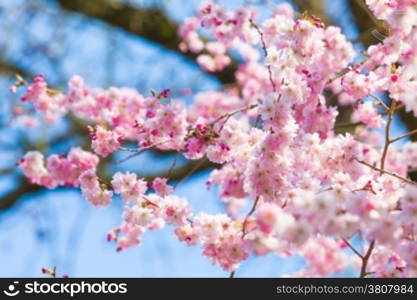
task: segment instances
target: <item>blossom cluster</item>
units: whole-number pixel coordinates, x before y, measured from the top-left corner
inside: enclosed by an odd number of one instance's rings
[[[42,153],[38,151],[31,151],[21,158],[17,164],[22,170],[26,177],[30,179],[31,183],[38,184],[46,187],[52,189],[58,186],[71,186],[78,187],[80,186],[80,182],[79,178],[83,172],[91,169],[95,170],[99,162],[99,158],[94,154],[90,152],[82,150],[81,148],[72,148],[68,155],[61,155],[53,154],[48,157],[45,165],[45,159]]]
[[[417,116],[417,16],[413,7],[415,0],[378,1],[366,0],[376,17],[388,21],[391,32],[382,42],[368,48],[364,59],[357,63],[358,54],[337,26],[326,26],[319,18],[306,14],[298,16],[288,4],[278,5],[267,19],[257,22],[257,12],[245,6],[232,12],[216,2],[209,2],[202,5],[197,16],[187,19],[178,31],[183,40],[179,49],[198,54],[197,62],[208,72],[220,72],[231,63],[230,52],[239,53],[243,59],[236,70],[236,89],[199,92],[194,97],[194,103],[187,107],[180,99],[171,99],[167,89],[147,96],[128,88],[90,89],[78,75],[70,78],[67,92],[51,90],[42,76],[37,76],[27,89],[21,101],[30,102],[52,122],[69,113],[95,124],[88,129],[94,154],[74,147],[67,156],[50,155],[45,166],[42,153],[30,151],[18,164],[32,183],[52,188],[61,185],[79,186],[87,200],[96,206],[108,205],[115,193],[123,200],[124,210],[121,225],[108,233],[108,240],[116,242],[118,251],[140,244],[142,234],[148,230],[158,230],[167,224],[173,227],[176,237],[190,246],[200,245],[203,255],[227,271],[232,272],[251,254],[260,255],[271,253],[284,256],[299,255],[305,258],[308,265],[293,276],[328,276],[350,265],[360,269],[365,256],[353,257],[349,253],[349,240],[359,233],[370,254],[366,261],[368,273],[377,276],[417,276],[417,188],[407,178],[409,170],[417,167],[417,144],[409,141],[402,149],[380,144],[373,129],[389,125],[381,111],[385,106],[387,115],[394,113],[377,97],[387,93],[394,103],[402,104]],[[226,205],[226,213],[213,215],[204,213],[194,214],[188,200],[177,196],[169,178],[156,178],[150,183],[130,172],[113,174],[110,183],[103,183],[95,171],[100,158],[122,150],[124,141],[137,144],[140,149],[173,150],[183,154],[187,160],[207,159],[218,166],[209,176],[206,184],[219,186],[220,198]],[[335,127],[338,109],[325,102],[328,92],[338,96],[339,105],[352,105],[352,122],[365,125],[350,134],[339,134]],[[246,215],[241,212],[247,203],[253,208]]]

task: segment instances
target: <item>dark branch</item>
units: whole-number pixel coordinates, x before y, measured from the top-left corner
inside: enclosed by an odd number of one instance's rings
[[[167,17],[164,12],[157,8],[152,8],[140,9],[126,4],[118,3],[108,0],[58,0],[61,7],[67,10],[83,14],[88,17],[98,19],[132,34],[136,35],[158,44],[170,50],[172,50],[195,62],[197,55],[190,52],[184,53],[180,52],[178,46],[181,40],[177,33],[178,29],[178,25]],[[224,84],[229,84],[235,82],[234,74],[237,67],[236,63],[232,63],[231,65],[221,72],[209,73],[217,78]]]
[[[25,178],[20,178],[17,188],[8,193],[0,199],[0,211],[6,210],[7,209],[13,206],[17,201],[21,197],[27,194],[37,192],[43,189],[43,187],[37,185],[31,184],[29,184]]]

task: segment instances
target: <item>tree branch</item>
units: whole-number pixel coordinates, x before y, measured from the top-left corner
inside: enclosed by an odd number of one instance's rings
[[[343,241],[355,254],[362,259],[364,258],[362,254],[355,248],[352,246],[348,240],[343,238],[342,241],[343,239]]]
[[[246,230],[247,224],[248,221],[251,216],[255,211],[258,203],[260,199],[260,196],[257,196],[255,200],[253,204],[253,205],[248,213],[245,218],[242,227],[242,239],[246,236],[247,232]]]
[[[21,177],[18,184],[17,188],[16,188],[8,193],[0,199],[0,211],[6,210],[7,209],[11,207],[16,203],[19,198],[27,194],[37,192],[45,188],[42,187],[37,185],[36,185],[28,183],[26,179],[22,177]]]
[[[369,261],[369,259],[371,255],[375,245],[375,240],[372,240],[366,253],[362,260],[361,272],[360,273],[360,278],[364,278],[365,277],[367,273],[366,271],[367,265]]]
[[[349,3],[352,13],[354,16],[358,28],[362,34],[360,36],[360,41],[364,44],[365,48],[378,43],[382,41],[381,38],[383,38],[387,35],[387,31],[388,25],[383,22],[384,21],[377,20],[367,6],[364,0],[350,0]],[[401,120],[407,128],[409,132],[417,127],[417,120],[412,112],[408,112],[403,108],[399,109],[397,114],[401,119]],[[409,175],[412,180],[417,181],[417,172],[409,172]],[[417,141],[417,135],[413,135],[409,138],[414,141]],[[380,33],[378,36],[375,36],[375,32]]]
[[[293,0],[294,4],[300,9],[301,12],[306,11],[310,14],[314,15],[320,18],[326,25],[330,25],[332,22],[325,10],[325,4],[323,0],[306,1],[304,0]]]
[[[356,161],[372,169],[381,173],[389,175],[398,179],[405,182],[406,183],[414,185],[417,185],[417,182],[415,182],[399,175],[395,173],[390,172],[372,165],[364,161],[354,158]]]
[[[108,0],[58,0],[61,7],[69,11],[80,13],[88,17],[98,19],[132,34],[139,36],[176,52],[194,62],[198,55],[191,52],[183,53],[179,50],[178,46],[182,39],[178,35],[178,25],[167,17],[159,8],[152,8],[140,9],[129,5]],[[234,74],[237,68],[237,63],[232,63],[227,68],[220,72],[208,73],[214,76],[221,82],[225,84],[229,84],[235,82]]]
[[[27,71],[21,68],[14,64],[9,63],[5,61],[2,59],[0,59],[0,73],[2,73],[8,76],[11,75],[19,74],[26,77],[29,77],[30,75]]]
[[[359,39],[366,48],[377,43],[381,42],[380,38],[385,36],[387,27],[385,23],[375,18],[372,13],[367,6],[364,0],[351,0],[348,1],[357,26],[360,31]],[[377,32],[381,33],[377,37],[373,35],[373,32]]]
[[[380,164],[381,174],[383,173],[383,170],[385,170],[384,165],[385,167],[385,162],[388,152],[389,147],[391,143],[390,134],[391,126],[396,106],[396,102],[397,101],[393,100],[390,107],[387,112],[388,113],[388,117],[387,124],[385,130],[385,140]]]
[[[149,182],[158,177],[165,177],[172,181],[178,181],[184,178],[189,174],[192,169],[194,174],[195,174],[204,170],[209,169],[215,168],[219,168],[220,165],[215,164],[206,159],[202,158],[204,159],[188,161],[187,163],[172,170],[168,170],[164,172],[152,174],[144,176],[144,179]]]
[[[417,134],[417,129],[415,129],[409,132],[392,139],[391,138],[391,143],[397,142],[398,141],[402,139],[407,137],[411,137],[413,135]]]

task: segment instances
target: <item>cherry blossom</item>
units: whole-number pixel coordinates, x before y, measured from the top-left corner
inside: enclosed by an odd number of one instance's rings
[[[338,27],[325,25],[318,17],[308,14],[297,15],[288,4],[279,5],[262,21],[254,8],[242,7],[232,11],[215,2],[203,3],[195,17],[187,19],[179,29],[181,51],[195,53],[199,65],[208,72],[220,72],[229,66],[235,52],[241,55],[235,75],[236,81],[234,87],[196,93],[192,104],[188,105],[181,98],[172,99],[168,89],[147,94],[128,88],[92,89],[79,75],[69,79],[67,91],[57,91],[49,88],[45,78],[40,74],[30,82],[22,99],[24,105],[32,105],[48,122],[55,122],[69,113],[92,124],[86,131],[90,134],[92,153],[75,147],[66,155],[51,154],[47,159],[39,151],[30,151],[17,163],[31,183],[50,188],[65,186],[79,187],[87,200],[94,206],[105,206],[120,197],[123,203],[123,213],[119,226],[108,231],[108,240],[117,244],[116,249],[120,251],[141,244],[143,233],[170,226],[178,240],[190,246],[199,246],[204,257],[233,275],[250,255],[265,255],[269,253],[286,257],[298,254],[306,260],[306,266],[291,276],[329,276],[349,267],[357,268],[360,277],[417,276],[417,192],[416,183],[408,178],[408,172],[417,167],[417,146],[415,142],[395,143],[416,134],[417,129],[394,138],[391,128],[396,111],[401,106],[417,115],[416,80],[417,13],[412,8],[414,0],[393,1],[367,0],[367,4],[377,18],[387,21],[390,31],[389,36],[359,54]],[[215,166],[207,180],[207,187],[219,186],[219,198],[225,205],[225,214],[195,213],[188,199],[177,196],[170,172],[149,182],[134,173],[116,171],[107,182],[96,173],[99,160],[121,151],[130,151],[139,154],[149,149],[174,151],[188,160],[208,161]],[[352,106],[352,131],[341,134],[336,121],[340,111],[325,100],[328,93],[333,93],[341,106]],[[360,247],[350,242],[354,236],[360,238]],[[20,118],[24,110],[20,108],[15,117]],[[377,95],[386,95],[390,98],[382,100]]]

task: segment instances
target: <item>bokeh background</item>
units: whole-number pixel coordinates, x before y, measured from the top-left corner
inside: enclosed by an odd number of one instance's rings
[[[119,253],[115,252],[115,245],[106,241],[106,231],[120,224],[122,208],[121,201],[114,201],[110,207],[97,209],[90,206],[76,189],[62,188],[51,191],[29,184],[14,165],[26,151],[36,149],[46,154],[65,153],[73,146],[90,147],[84,125],[74,118],[68,118],[52,126],[43,123],[32,129],[23,128],[13,120],[12,109],[19,101],[19,96],[8,92],[9,86],[15,82],[15,73],[29,78],[41,73],[53,87],[65,89],[67,80],[74,74],[82,75],[90,87],[126,86],[135,88],[147,96],[152,89],[171,88],[173,98],[192,93],[183,100],[192,102],[192,95],[200,91],[220,88],[233,82],[230,68],[221,73],[209,74],[198,67],[192,55],[181,53],[177,47],[179,39],[176,32],[177,27],[186,17],[194,15],[201,1],[189,0],[129,0],[0,0],[0,206],[0,277],[42,277],[41,267],[57,267],[58,274],[67,274],[71,277],[222,277],[229,275],[218,267],[212,266],[209,260],[201,256],[200,247],[189,247],[177,241],[170,227],[156,232],[147,232],[140,247],[135,247]],[[289,1],[298,12],[307,11],[320,17],[327,23],[340,26],[359,51],[371,44],[379,42],[372,33],[375,29],[383,33],[384,25],[375,20],[366,8],[363,0],[321,0],[301,1]],[[214,213],[224,211],[224,205],[218,200],[216,187],[208,191],[205,182],[212,166],[205,164],[177,187],[176,194],[188,197],[196,212],[203,211]],[[117,163],[127,153],[119,153],[108,159],[101,172],[110,174],[118,170],[130,170],[149,178],[166,173],[175,158],[175,154],[163,152],[148,152],[125,163]],[[298,271],[305,264],[300,257],[283,258],[273,255],[246,260],[237,273],[237,277],[255,277],[259,276],[278,277]],[[230,0],[221,2],[230,7],[252,4],[258,7],[262,17],[275,5],[284,1],[246,1]],[[177,180],[183,178],[195,165],[180,158],[174,173]],[[400,131],[405,127],[416,128],[409,115],[402,111],[396,123],[396,130]],[[345,122],[351,110],[345,106],[337,122]],[[355,270],[346,270],[334,276],[354,276]]]

